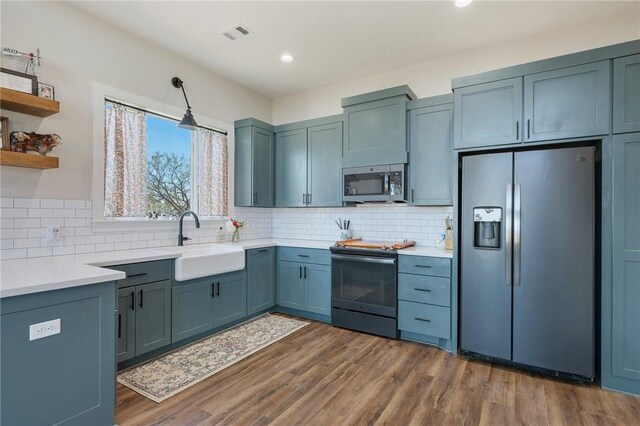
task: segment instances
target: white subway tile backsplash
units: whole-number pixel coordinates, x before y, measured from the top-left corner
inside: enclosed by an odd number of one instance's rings
[[[0,253],[1,259],[32,257],[151,247],[172,246],[176,244],[177,222],[173,231],[122,232],[96,233],[91,229],[92,202],[84,200],[28,199],[1,198],[0,203],[0,215],[1,237],[4,241]],[[247,221],[247,227],[241,231],[241,239],[270,238],[314,239],[333,242],[341,234],[334,221],[340,217],[344,220],[351,220],[351,228],[355,237],[390,240],[415,239],[420,245],[433,246],[439,244],[439,237],[443,230],[445,217],[452,214],[452,207],[435,207],[423,208],[400,205],[362,205],[356,207],[336,208],[274,209],[230,208],[229,217]],[[224,220],[203,222],[201,229],[195,229],[193,220],[186,220],[183,232],[191,239],[188,244],[213,242],[217,240],[218,230],[222,225],[227,241],[231,236],[226,231]],[[63,241],[54,243],[46,242],[44,238],[48,226],[62,227]]]

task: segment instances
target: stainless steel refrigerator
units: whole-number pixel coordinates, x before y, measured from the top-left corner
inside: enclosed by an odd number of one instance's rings
[[[482,355],[524,365],[590,378],[595,377],[595,309],[594,305],[595,229],[595,154],[593,146],[471,155],[462,158],[462,181],[460,269],[460,346],[463,352]]]

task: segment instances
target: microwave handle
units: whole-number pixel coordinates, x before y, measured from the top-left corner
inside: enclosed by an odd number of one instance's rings
[[[384,177],[384,195],[389,195],[390,193],[390,174],[391,173],[387,172]]]

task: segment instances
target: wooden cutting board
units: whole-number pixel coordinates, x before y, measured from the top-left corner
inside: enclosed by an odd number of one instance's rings
[[[404,241],[406,242],[388,244],[382,243],[377,243],[362,241],[362,238],[354,238],[354,239],[338,241],[336,245],[340,247],[365,248],[366,249],[386,249],[391,248],[395,250],[399,250],[408,247],[413,246],[417,243],[414,241]]]

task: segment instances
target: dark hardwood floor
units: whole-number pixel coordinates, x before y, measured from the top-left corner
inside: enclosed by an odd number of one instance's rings
[[[604,390],[594,386],[580,385],[532,375],[522,371],[454,356],[436,348],[338,329],[322,323],[313,322],[308,326],[194,386],[158,404],[118,384],[116,418],[118,425],[207,425],[214,424],[349,425],[354,424],[427,425],[460,424],[507,425],[514,424],[549,425],[640,425],[640,398]]]

